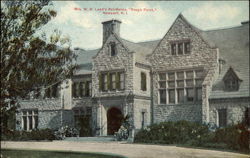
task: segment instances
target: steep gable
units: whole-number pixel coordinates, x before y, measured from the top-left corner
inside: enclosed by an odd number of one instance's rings
[[[228,79],[234,79],[241,80],[233,69],[234,68],[230,67],[225,75],[224,74],[223,81],[224,81]]]
[[[158,44],[152,54],[148,55],[147,58],[152,65],[154,69],[170,69],[190,67],[194,65],[198,65],[202,66],[209,65],[212,63],[216,62],[217,56],[217,52],[213,44],[205,39],[202,34],[202,30],[199,29],[190,24],[184,17],[181,13],[174,22],[163,38]],[[189,41],[190,43],[191,54],[176,55],[172,55],[171,50],[171,43],[176,42]]]

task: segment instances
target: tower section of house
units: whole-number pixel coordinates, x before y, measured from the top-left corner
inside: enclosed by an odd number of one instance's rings
[[[111,135],[118,131],[120,127],[122,119],[126,116],[129,116],[131,124],[135,129],[139,129],[143,126],[146,126],[150,124],[151,115],[150,102],[150,77],[149,72],[150,70],[148,66],[142,66],[140,67],[136,66],[136,62],[143,50],[146,50],[141,45],[122,39],[119,32],[121,21],[115,19],[103,22],[103,45],[99,52],[93,58],[93,73],[92,77],[93,85],[93,102],[96,113],[96,128],[100,131],[97,131],[96,135]]]
[[[166,34],[157,46],[153,53],[147,56],[148,61],[151,63],[152,69],[152,86],[153,118],[153,122],[156,123],[166,121],[170,121],[185,120],[199,122],[209,122],[209,104],[208,100],[209,94],[214,77],[215,78],[218,67],[218,49],[211,43],[204,38],[201,30],[193,26],[180,14],[176,19]]]

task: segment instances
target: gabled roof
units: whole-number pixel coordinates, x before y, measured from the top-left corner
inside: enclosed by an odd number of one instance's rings
[[[227,78],[228,78],[232,76],[234,78],[240,81],[242,81],[237,74],[233,69],[231,66],[230,66],[223,78],[222,78],[224,82]]]
[[[130,50],[134,52],[135,52],[135,61],[143,64],[149,64],[147,60],[146,59],[146,55],[151,54],[154,49],[159,41],[159,40],[144,42],[135,43],[124,39],[122,39],[122,41],[128,48]]]
[[[160,40],[149,41],[136,43],[119,37],[114,33],[113,34],[117,39],[117,40],[121,42],[126,49],[128,49],[128,51],[136,53],[135,54],[135,61],[143,64],[149,64],[146,60],[146,55],[150,54],[156,46],[157,44]],[[85,50],[77,48],[79,49],[75,51],[78,56],[77,59],[78,68],[76,73],[75,74],[75,75],[82,74],[88,74],[92,72],[92,64],[93,60],[92,58],[96,56],[101,49],[101,48],[93,50]]]
[[[212,91],[210,93],[210,99],[222,98],[245,97],[249,97],[249,34],[249,22],[245,22],[240,26],[230,28],[222,29],[218,29],[206,31],[203,31],[190,24],[184,17],[181,13],[178,17],[186,21],[188,25],[194,29],[210,47],[215,47],[219,48],[219,58],[225,62],[222,68],[221,72],[215,80],[212,87]],[[154,51],[156,47],[160,44],[161,40],[157,40],[144,42],[140,42],[136,43],[120,38],[119,38],[122,43],[126,48],[135,53],[135,60],[140,63],[147,64],[145,57]],[[92,67],[92,57],[96,55],[100,50],[101,48],[93,50],[82,50],[78,52],[77,62],[79,65],[78,75],[79,74],[91,73]],[[231,65],[233,72],[241,79],[238,91],[229,92],[224,90],[223,78],[229,69]]]
[[[225,62],[222,66],[221,72],[218,76],[213,84],[212,90],[210,96],[211,99],[220,98],[244,97],[249,97],[249,41],[249,22],[243,25],[235,27],[223,29],[204,31],[204,34],[210,38],[216,45],[219,49],[219,58],[225,61]],[[223,78],[231,66],[236,75],[242,80],[239,86],[239,90],[234,92],[228,92],[224,91],[223,87],[224,85]]]
[[[88,74],[92,73],[92,57],[97,54],[97,53],[100,49],[89,50],[77,49],[79,50],[75,50],[75,51],[77,55],[77,60],[76,62],[78,66],[76,71],[75,74],[75,75],[84,74]]]

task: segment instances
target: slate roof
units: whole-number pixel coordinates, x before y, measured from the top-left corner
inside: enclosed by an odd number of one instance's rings
[[[160,40],[149,41],[145,42],[141,42],[137,43],[129,41],[125,39],[119,38],[119,39],[130,51],[135,52],[135,61],[143,64],[147,64],[149,65],[148,61],[146,61],[146,55],[151,54],[154,49]],[[79,48],[76,50],[75,51],[77,55],[77,60],[78,68],[75,74],[75,75],[86,74],[90,74],[92,69],[92,57],[94,57],[98,52],[101,48],[93,50],[84,50],[80,48]]]
[[[77,55],[77,59],[76,62],[78,66],[77,71],[76,70],[75,75],[86,74],[91,74],[92,72],[92,57],[97,54],[97,53],[100,49],[89,50],[77,49],[79,50],[74,50]]]
[[[235,27],[224,29],[212,30],[203,32],[208,38],[212,40],[219,49],[219,58],[225,61],[225,63],[222,67],[221,73],[219,74],[217,78],[213,84],[212,90],[210,94],[211,99],[221,98],[244,97],[249,97],[249,22],[243,25]],[[231,66],[234,71],[242,81],[240,82],[239,91],[230,92],[224,91],[224,87],[223,78],[227,72],[230,67]]]
[[[131,51],[135,52],[135,58],[136,62],[139,62],[140,63],[149,65],[148,61],[146,59],[146,55],[147,55],[153,52],[154,49],[160,40],[151,41],[135,43],[124,39],[122,39],[123,44]]]
[[[249,22],[244,22],[244,24],[240,26],[230,28],[205,31],[203,31],[193,26],[189,23],[203,38],[211,47],[215,47],[219,48],[219,58],[225,61],[225,63],[222,68],[221,72],[215,80],[213,84],[212,90],[210,94],[210,99],[222,98],[243,97],[249,97],[249,35]],[[160,40],[149,41],[145,42],[140,42],[136,43],[120,38],[119,39],[130,51],[135,52],[136,62],[146,64],[150,64],[145,60],[146,55],[152,53],[155,48],[160,41]],[[81,49],[77,51],[78,56],[77,61],[79,68],[76,74],[90,74],[92,69],[92,57],[96,55],[101,48],[100,49],[90,50],[83,50]],[[231,66],[235,72],[242,81],[240,82],[240,86],[238,91],[230,92],[224,91],[224,87],[223,78],[227,71]],[[179,15],[183,18],[187,21],[182,15]]]

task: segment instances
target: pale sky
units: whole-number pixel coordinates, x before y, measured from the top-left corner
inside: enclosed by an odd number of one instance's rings
[[[101,22],[111,19],[118,19],[122,21],[120,34],[122,38],[135,42],[161,39],[166,33],[180,12],[191,23],[195,26],[203,30],[221,28],[240,25],[241,22],[249,20],[249,1],[167,1],[53,1],[54,8],[57,12],[57,16],[42,29],[49,34],[54,29],[59,29],[63,35],[68,36],[71,40],[72,47],[79,47],[85,49],[91,49],[100,48],[102,44],[102,26]],[[125,10],[123,14],[115,15],[103,13],[102,9],[110,9],[108,8],[115,9],[117,8]],[[145,11],[144,8],[153,10],[151,11]],[[85,8],[89,9],[86,11],[83,9]],[[105,11],[110,13],[112,11]]]

